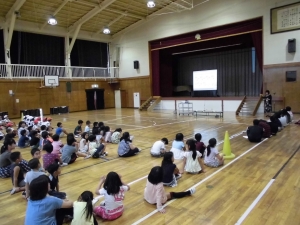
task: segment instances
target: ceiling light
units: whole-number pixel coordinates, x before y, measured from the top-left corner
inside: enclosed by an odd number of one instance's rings
[[[103,33],[106,34],[110,34],[110,29],[107,27],[106,26],[103,30]]]
[[[155,2],[152,0],[148,0],[147,5],[147,7],[151,8],[155,7]]]
[[[48,20],[48,24],[53,25],[57,25],[57,21],[54,16],[51,16]]]

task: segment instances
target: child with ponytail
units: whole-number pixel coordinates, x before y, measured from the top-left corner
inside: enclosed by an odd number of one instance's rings
[[[224,160],[223,156],[220,155],[218,151],[215,147],[217,142],[215,138],[213,138],[209,140],[209,145],[208,145],[205,153],[205,157],[204,162],[206,166],[213,167],[218,167],[224,164]]]
[[[151,168],[151,171],[148,176],[146,187],[144,191],[144,199],[149,203],[157,206],[157,210],[162,213],[165,213],[165,210],[163,206],[168,200],[190,196],[195,193],[196,190],[193,186],[190,190],[183,192],[165,192],[163,184],[163,172],[164,174],[162,167],[158,166]]]
[[[75,201],[73,205],[74,209],[74,213],[73,218],[71,225],[98,225],[98,223],[93,214],[93,203],[92,205],[93,197],[93,193],[89,191],[84,191],[79,197],[77,201]]]
[[[201,172],[205,172],[204,168],[204,164],[202,158],[201,159],[202,154],[198,151],[196,149],[196,141],[192,139],[190,139],[186,141],[186,143],[188,151],[184,153],[183,164],[183,168],[184,168],[186,172],[193,174],[197,174]]]

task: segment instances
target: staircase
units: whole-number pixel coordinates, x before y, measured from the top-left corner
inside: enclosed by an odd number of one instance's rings
[[[250,115],[255,116],[258,110],[261,105],[262,99],[263,99],[262,96],[258,97],[250,97],[244,96],[244,97],[239,106],[237,110],[236,111],[236,115],[242,114],[243,115]]]
[[[159,102],[160,102],[161,98],[160,96],[152,96],[150,97],[141,105],[139,109],[141,110],[139,111],[144,111],[142,110],[148,111],[152,111]]]

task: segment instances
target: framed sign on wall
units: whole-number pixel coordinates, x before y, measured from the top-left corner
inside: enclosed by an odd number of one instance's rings
[[[296,3],[291,4],[270,9],[271,27],[271,34],[296,30],[300,29],[300,2],[296,2]]]

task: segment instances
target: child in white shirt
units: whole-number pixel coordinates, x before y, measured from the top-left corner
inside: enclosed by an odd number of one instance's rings
[[[89,143],[89,151],[90,155],[94,158],[104,157],[108,154],[104,151],[106,146],[103,144],[98,145],[96,140],[96,136],[95,135],[91,135],[88,137]]]
[[[205,152],[205,157],[204,162],[206,166],[212,167],[216,167],[220,166],[224,164],[224,159],[222,155],[221,157],[218,151],[215,147],[217,142],[215,138],[213,138],[209,140],[209,144]]]
[[[99,206],[95,207],[94,212],[96,215],[106,220],[114,220],[120,217],[123,213],[124,209],[123,202],[125,194],[126,191],[130,190],[130,186],[126,184],[123,182],[118,174],[114,172],[109,172],[106,177],[102,177],[98,186],[95,193],[100,195],[104,195],[104,202]]]
[[[88,140],[88,136],[89,137],[87,132],[83,132],[81,136],[81,138],[79,146],[79,151],[83,153],[87,153],[89,148]]]
[[[152,147],[150,151],[151,156],[156,157],[163,157],[166,151],[165,145],[168,145],[168,140],[167,138],[163,138],[160,140],[155,142]]]
[[[201,172],[205,172],[204,168],[204,164],[202,158],[201,159],[202,154],[198,151],[196,149],[196,141],[192,139],[190,139],[186,141],[187,147],[189,151],[188,151],[184,153],[183,166],[186,172],[193,174],[197,174]],[[182,172],[183,174],[183,171]]]
[[[172,147],[170,151],[173,152],[174,156],[174,159],[178,160],[183,159],[183,154],[185,150],[185,146],[183,141],[184,137],[182,133],[178,133],[177,132],[176,137],[172,144]]]
[[[85,131],[88,135],[92,132],[90,130],[90,126],[91,122],[88,120],[87,119],[85,128],[84,133]]]
[[[121,128],[117,128],[113,133],[111,136],[111,142],[114,144],[119,144],[122,132],[122,129]]]

